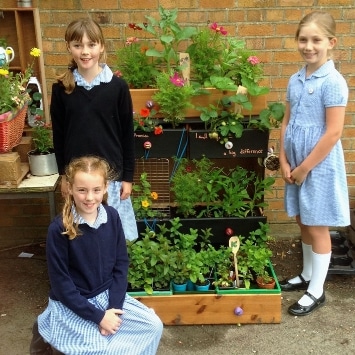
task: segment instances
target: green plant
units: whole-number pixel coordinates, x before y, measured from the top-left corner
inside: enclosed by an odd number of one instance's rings
[[[40,56],[41,52],[38,48],[32,48],[30,52],[30,56],[34,57],[32,62],[23,73],[16,73],[9,71],[9,64],[7,63],[0,67],[0,114],[5,113],[11,111],[15,112],[24,104],[30,101],[30,97],[25,87],[32,73],[33,69],[32,69],[34,62],[35,58]]]
[[[169,10],[165,9],[160,5],[158,9],[159,14],[159,18],[155,18],[151,16],[146,16],[147,23],[140,26],[143,28],[155,39],[159,41],[158,45],[154,48],[150,48],[146,51],[146,55],[154,58],[156,65],[169,73],[172,71],[177,71],[177,69],[180,65],[180,61],[178,52],[181,42],[189,40],[196,32],[196,27],[181,27],[176,21],[178,13],[178,9],[173,9]]]
[[[172,266],[174,270],[173,282],[179,284],[185,283],[190,279],[194,284],[198,279],[204,282],[204,277],[201,272],[201,268],[203,264],[198,255],[198,253],[195,249],[197,245],[198,231],[195,229],[190,228],[189,234],[182,233],[179,229],[180,229],[182,225],[179,218],[175,218],[169,222],[171,222],[171,230],[175,232],[172,238],[172,250],[173,258]]]
[[[241,241],[238,260],[238,268],[244,277],[251,279],[253,273],[257,276],[261,276],[267,283],[270,279],[270,276],[268,272],[269,260],[273,253],[270,247],[270,242],[274,239],[269,235],[270,229],[269,224],[259,223],[261,227],[256,230],[251,232],[248,237],[241,236],[239,237]]]
[[[175,172],[171,180],[171,187],[177,206],[177,213],[181,213],[185,217],[195,216],[198,217],[244,217],[256,214],[267,205],[263,200],[263,196],[270,190],[275,180],[271,177],[267,177],[263,179],[259,178],[255,172],[247,170],[239,166],[226,172],[221,168],[217,167],[214,162],[205,157],[199,160],[180,159],[178,168]]]
[[[148,49],[147,42],[142,40],[135,36],[125,38],[127,39],[124,46],[116,51],[115,61],[114,65],[116,75],[124,78],[131,88],[144,88],[151,87],[155,81],[155,77],[158,72],[151,57],[146,56],[146,52]],[[135,31],[142,31],[142,27],[132,23],[127,26]]]
[[[37,154],[47,154],[52,152],[53,147],[52,132],[51,125],[44,122],[42,120],[41,116],[36,116],[35,122],[35,126],[32,133],[32,138],[35,148],[34,153]]]
[[[171,244],[168,239],[164,236],[164,233],[155,233],[147,229],[142,238],[137,241],[127,241],[127,248],[130,261],[130,266],[128,272],[128,281],[132,289],[139,289],[143,288],[147,294],[152,294],[154,289],[161,289],[168,288],[173,274],[173,270],[171,267]]]
[[[154,208],[154,201],[158,201],[159,197],[158,193],[154,191],[151,191],[151,185],[147,178],[148,174],[144,171],[140,176],[140,182],[133,184],[132,191],[132,204],[136,219],[156,218],[165,216],[159,209]]]
[[[195,93],[195,92],[192,86],[188,85],[178,72],[173,73],[171,72],[161,72],[157,77],[157,87],[158,91],[153,95],[153,98],[159,106],[159,112],[164,115],[164,121],[171,123],[174,128],[185,119],[184,114],[185,110],[193,106],[190,102]]]

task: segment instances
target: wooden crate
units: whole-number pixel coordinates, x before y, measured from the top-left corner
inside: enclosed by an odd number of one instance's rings
[[[228,294],[224,295],[212,294],[195,294],[164,296],[142,296],[136,298],[147,306],[153,308],[164,324],[165,325],[186,325],[219,324],[245,324],[268,323],[281,323],[281,293],[275,294],[244,294],[236,295]],[[243,309],[243,314],[239,316],[235,315],[234,311],[237,306]]]

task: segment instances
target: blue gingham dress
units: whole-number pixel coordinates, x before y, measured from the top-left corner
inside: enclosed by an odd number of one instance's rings
[[[105,336],[100,334],[97,324],[83,319],[69,309],[60,302],[50,299],[47,308],[38,318],[38,323],[39,331],[43,338],[56,349],[67,355],[155,355],[159,344],[163,328],[162,322],[152,309],[149,308],[127,294],[123,306],[124,314],[120,315],[122,322],[120,327],[116,334]],[[107,290],[97,296],[88,300],[98,308],[106,310],[109,303]]]
[[[120,327],[116,334],[105,336],[101,335],[97,323],[83,319],[60,302],[49,298],[48,306],[38,317],[38,326],[39,332],[47,343],[59,351],[67,355],[155,355],[159,344],[163,329],[163,325],[160,319],[155,313],[153,309],[149,308],[137,300],[126,294],[122,310],[124,314],[120,315],[122,322]],[[92,304],[98,308],[104,310],[108,309],[109,303],[109,292],[107,290],[88,300]],[[93,228],[99,228],[101,224],[107,222],[107,213],[101,206],[98,210],[98,216],[96,220],[93,224],[88,224]],[[71,210],[74,216],[74,220],[80,224],[87,223],[76,211],[74,205]]]
[[[126,240],[133,240],[138,238],[138,233],[136,221],[133,208],[132,203],[130,198],[123,200],[120,199],[120,192],[122,183],[117,181],[111,181],[109,185],[108,192],[108,204],[116,209],[119,213]],[[85,80],[80,74],[76,68],[73,73],[77,85],[81,86],[88,90],[97,85],[100,85],[101,82],[110,82],[112,78],[113,74],[110,68],[105,64],[101,64],[102,70],[99,75],[96,76],[92,82],[88,83]]]
[[[346,106],[348,97],[348,87],[342,75],[335,69],[333,60],[329,60],[307,79],[305,67],[291,77],[287,91],[287,100],[290,105],[290,119],[285,132],[284,145],[286,155],[292,169],[300,165],[304,159],[308,156],[326,130],[325,113],[328,107]],[[302,223],[311,226],[346,226],[350,224],[349,200],[343,151],[340,139],[325,159],[311,170],[300,187],[295,184],[286,184],[285,191],[285,209],[290,217],[299,215]]]

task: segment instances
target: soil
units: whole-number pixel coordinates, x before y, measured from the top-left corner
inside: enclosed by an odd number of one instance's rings
[[[31,245],[0,251],[0,330],[1,334],[0,349],[0,355],[21,355],[28,354],[29,343],[31,338],[31,327],[36,317],[47,305],[49,282],[47,274],[45,252],[45,244]],[[273,253],[272,262],[279,280],[299,273],[302,267],[301,250],[301,244],[299,240],[278,240],[272,244]],[[201,341],[197,335],[201,332],[201,337],[204,331],[227,333],[232,326],[198,326],[176,327],[165,327],[161,345],[157,354],[170,354],[169,349],[179,347],[176,337],[192,328],[197,332],[191,341],[193,344]],[[325,287],[327,291],[335,290],[342,295],[355,294],[355,278],[348,275],[333,275],[327,279]],[[197,354],[194,350],[184,349],[180,354]],[[31,258],[19,256],[21,252],[33,254]],[[224,354],[223,343],[220,347],[220,354]],[[304,354],[309,352],[298,352],[294,354]],[[230,349],[224,353],[230,353]],[[344,351],[340,354],[348,354]],[[275,352],[276,355],[283,352]],[[248,351],[244,354],[253,353]]]

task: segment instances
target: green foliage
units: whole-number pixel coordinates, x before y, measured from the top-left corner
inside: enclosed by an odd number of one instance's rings
[[[260,113],[259,120],[250,120],[250,126],[255,126],[259,128],[260,129],[269,129],[273,127],[274,127],[278,128],[280,125],[283,119],[285,112],[285,107],[283,103],[280,103],[276,102],[274,103],[270,103],[267,108],[261,111]]]
[[[159,66],[166,67],[167,72],[171,72],[171,68],[175,68],[179,67],[179,60],[178,49],[181,42],[189,40],[196,32],[196,28],[192,27],[180,27],[176,21],[177,19],[178,9],[173,9],[169,10],[165,9],[160,5],[158,9],[159,13],[159,18],[155,18],[151,16],[146,16],[147,23],[141,26],[156,39],[160,42],[160,48],[151,48],[147,50],[146,55],[155,58],[156,65]]]
[[[192,86],[183,84],[184,85],[177,85],[172,81],[174,77],[172,73],[163,72],[158,75],[157,80],[157,85],[158,91],[154,94],[153,98],[159,106],[159,112],[164,115],[164,121],[171,123],[175,128],[181,122],[185,119],[184,112],[185,114],[185,110],[193,106],[190,102],[195,93],[195,91]]]
[[[212,161],[205,157],[201,159],[189,161],[188,159],[181,159],[179,166],[171,180],[171,190],[174,194],[174,198],[177,204],[177,212],[186,217],[196,216],[197,217],[243,217],[254,215],[257,209],[261,209],[268,205],[263,200],[263,196],[270,191],[275,179],[269,176],[264,179],[259,178],[254,171],[250,172],[238,166],[230,170],[226,173],[223,168],[218,168]]]
[[[119,70],[119,74],[129,84],[131,88],[148,88],[153,86],[155,82],[155,77],[158,72],[151,58],[146,55],[146,51],[144,45],[139,42],[128,43],[126,42],[125,46],[116,51],[115,70]]]

